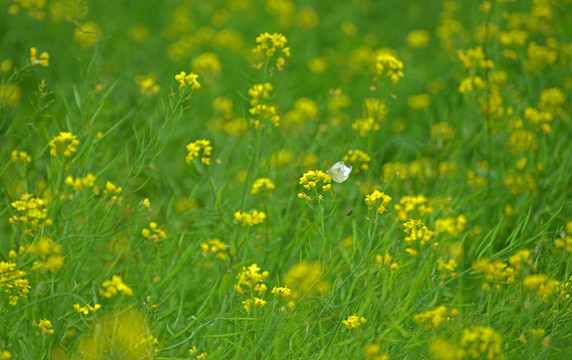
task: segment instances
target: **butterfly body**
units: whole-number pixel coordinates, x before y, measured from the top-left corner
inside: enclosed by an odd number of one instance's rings
[[[332,179],[334,181],[337,183],[341,183],[345,181],[348,177],[352,169],[352,165],[347,165],[342,161],[338,161],[329,168],[326,172]]]

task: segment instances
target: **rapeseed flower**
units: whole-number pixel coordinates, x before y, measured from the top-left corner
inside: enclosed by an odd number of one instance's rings
[[[376,74],[381,75],[386,74],[391,81],[393,85],[397,85],[399,79],[404,78],[403,68],[404,70],[403,62],[393,55],[384,53],[377,56],[375,67],[376,67]]]
[[[79,313],[83,313],[81,314],[87,315],[91,312],[94,313],[98,311],[101,307],[101,305],[99,304],[94,304],[94,306],[87,304],[83,306],[82,306],[78,303],[77,303],[73,305],[73,308]]]
[[[0,261],[0,290],[9,295],[9,305],[17,305],[19,298],[28,296],[31,287],[28,280],[24,278],[26,274],[25,271],[17,269],[17,265],[16,263]]]
[[[198,79],[199,75],[195,74],[191,72],[191,73],[187,75],[185,71],[181,71],[179,74],[175,75],[175,79],[179,84],[179,89],[189,86],[193,89],[199,89],[201,86],[197,79]]]
[[[263,211],[254,210],[250,213],[249,213],[237,211],[233,214],[238,223],[242,223],[245,226],[251,226],[262,223],[266,219],[266,215]]]
[[[188,144],[186,147],[188,154],[184,160],[189,164],[195,158],[201,156],[201,162],[206,165],[210,165],[213,148],[210,141],[211,140],[202,139]]]
[[[122,279],[120,275],[113,275],[111,279],[103,282],[102,287],[99,291],[100,295],[105,297],[110,298],[120,293],[127,296],[132,296],[133,292],[132,288],[125,284]]]
[[[166,232],[155,222],[150,222],[149,224],[149,228],[144,228],[141,233],[143,236],[149,239],[153,239],[156,242],[160,241],[161,239],[165,239],[167,236]]]
[[[369,169],[369,165],[371,158],[366,152],[358,149],[351,149],[342,159],[345,163],[350,164],[356,164],[360,163],[359,169],[365,171]],[[357,166],[354,167],[358,168]]]
[[[282,69],[285,63],[285,60],[283,56],[288,57],[290,56],[290,48],[285,46],[288,40],[283,34],[277,33],[270,34],[266,32],[261,34],[257,37],[255,41],[257,45],[253,50],[254,54],[264,57],[267,59],[272,58],[278,51],[282,56],[278,56],[276,63],[276,67],[280,70]],[[257,68],[261,68],[264,64],[262,63],[257,64]]]
[[[253,299],[247,299],[241,302],[244,308],[248,313],[253,305],[255,308],[260,308],[264,307],[267,303],[266,301],[262,299],[257,297],[253,297]]]
[[[318,194],[319,192],[328,192],[331,188],[331,177],[327,174],[319,170],[307,171],[309,172],[304,173],[300,180],[299,184],[303,186],[307,190],[313,190],[317,193],[319,198],[322,199],[322,194]],[[306,201],[311,201],[311,198],[304,192],[298,193],[298,198],[308,200]],[[325,184],[320,187],[317,185],[321,182]]]
[[[354,314],[355,315],[349,315],[347,319],[342,321],[342,322],[346,327],[347,329],[352,330],[359,327],[367,322],[367,321],[362,315],[361,317]]]
[[[276,185],[268,178],[259,178],[254,181],[254,182],[251,189],[251,194],[257,194],[263,191],[269,191],[269,192],[273,191],[276,187]]]
[[[47,202],[42,199],[34,197],[34,195],[26,193],[22,195],[20,199],[11,203],[11,206],[17,214],[9,218],[9,222],[13,224],[19,221],[27,225],[26,232],[29,233],[45,226],[50,226],[53,222],[49,219],[47,219]]]
[[[33,321],[33,325],[39,328],[46,334],[53,334],[54,332],[53,328],[52,330],[52,325],[51,321],[46,319],[41,319],[37,324],[35,320]]]
[[[63,155],[67,157],[71,156],[71,154],[76,152],[77,145],[79,145],[79,140],[77,140],[77,136],[72,134],[71,132],[60,132],[59,135],[54,136],[50,142],[49,147],[51,148],[50,153],[52,156],[56,156],[63,151]]]
[[[504,360],[504,355],[502,355],[501,344],[501,335],[490,327],[475,326],[468,329],[463,330],[459,344],[472,358],[478,358],[482,355],[486,357],[489,360]]]
[[[39,65],[45,67],[49,66],[49,62],[50,56],[48,52],[43,52],[38,59],[37,54],[38,52],[36,47],[32,47],[31,49],[30,47],[30,60],[33,66],[34,65]]]
[[[374,191],[374,192],[369,195],[367,195],[365,201],[369,208],[377,207],[377,211],[380,215],[381,214],[387,210],[386,208],[391,200],[391,197],[390,197],[384,193],[377,190]]]
[[[219,238],[214,238],[200,244],[204,257],[210,252],[216,254],[217,257],[222,260],[225,260],[228,256],[227,254],[230,248],[228,244],[223,243]]]
[[[242,271],[237,275],[238,283],[234,285],[234,289],[240,294],[244,294],[245,292],[254,290],[261,294],[265,292],[267,288],[264,283],[264,279],[269,276],[268,270],[261,272],[261,268],[255,263],[247,267],[243,267]]]

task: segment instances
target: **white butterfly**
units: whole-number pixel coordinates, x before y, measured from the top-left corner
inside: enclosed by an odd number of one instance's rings
[[[340,183],[344,182],[348,177],[352,169],[352,165],[347,165],[342,161],[338,161],[329,168],[326,172],[335,182]]]

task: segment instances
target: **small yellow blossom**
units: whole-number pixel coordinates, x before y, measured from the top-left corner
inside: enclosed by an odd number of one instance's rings
[[[290,48],[285,46],[288,40],[283,34],[277,33],[271,34],[267,32],[261,34],[257,37],[255,41],[257,45],[253,50],[253,53],[265,58],[270,58],[274,56],[279,50],[282,56],[289,57],[290,55]],[[276,67],[280,70],[282,69],[285,63],[284,57],[278,56],[276,63]],[[257,68],[262,68],[263,63],[257,64]]]
[[[75,190],[81,190],[94,187],[96,178],[96,176],[91,173],[88,173],[85,177],[81,178],[80,177],[74,178],[71,176],[66,177],[65,181],[65,184],[71,187]]]
[[[113,275],[111,279],[103,282],[102,287],[99,291],[100,295],[105,297],[110,298],[120,293],[127,296],[132,296],[133,292],[132,288],[125,284],[122,279],[120,275]]]
[[[361,326],[361,325],[365,324],[367,320],[362,316],[363,317],[360,317],[354,314],[355,315],[348,316],[348,318],[347,319],[342,321],[342,322],[346,327],[347,329],[351,330]]]
[[[146,96],[150,96],[158,94],[160,90],[160,86],[156,82],[156,74],[149,74],[147,75],[137,75],[134,80],[140,90],[140,94]]]
[[[235,219],[240,223],[241,223],[246,226],[251,226],[262,223],[266,219],[266,215],[263,211],[253,210],[250,214],[245,212],[236,211],[234,214]]]
[[[198,79],[199,75],[192,73],[191,73],[187,75],[185,71],[181,71],[179,74],[175,75],[175,79],[179,84],[179,89],[180,89],[187,86],[191,86],[192,89],[199,89],[201,86],[197,79]]]
[[[69,157],[72,153],[76,152],[77,145],[79,144],[79,140],[77,140],[77,136],[72,134],[71,132],[60,132],[59,135],[54,136],[50,142],[49,147],[51,148],[50,153],[52,156],[56,156],[63,151],[64,156]]]
[[[309,172],[304,173],[300,180],[299,184],[303,186],[306,190],[310,190],[314,189],[318,192],[322,191],[325,192],[329,191],[331,188],[331,177],[327,174],[319,170],[307,171]],[[303,199],[310,201],[312,199],[305,193],[303,192],[298,194],[298,198]],[[325,184],[320,188],[317,184],[321,182]],[[319,195],[320,200],[322,195]]]
[[[276,187],[274,183],[268,178],[259,178],[254,181],[254,182],[251,189],[251,194],[257,194],[261,192],[262,191],[273,191]]]
[[[147,238],[152,239],[156,242],[166,238],[167,236],[166,232],[160,228],[156,222],[150,222],[149,224],[149,228],[144,228],[142,231],[142,235]]]
[[[210,162],[212,154],[213,149],[210,140],[202,139],[194,142],[190,143],[186,146],[188,154],[184,160],[189,164],[195,158],[201,156],[201,162],[206,165],[210,165]]]
[[[393,85],[397,85],[399,79],[404,77],[403,68],[404,70],[403,62],[399,60],[394,56],[390,54],[385,53],[379,55],[376,60],[376,71],[378,75],[386,74],[391,81]]]
[[[290,289],[287,287],[274,287],[271,292],[271,294],[275,294],[276,296],[289,297],[291,293],[291,289]]]
[[[30,47],[30,60],[33,66],[34,65],[39,65],[45,67],[49,66],[49,60],[50,56],[48,52],[43,52],[37,59],[37,49],[36,47],[32,47],[31,49]]]
[[[200,244],[204,257],[210,252],[215,254],[219,259],[224,260],[227,258],[227,253],[229,249],[229,245],[224,243],[218,238],[214,238]]]
[[[87,304],[83,306],[82,306],[78,303],[77,303],[73,305],[74,309],[79,313],[84,313],[82,314],[87,315],[91,312],[94,313],[98,311],[101,307],[101,305],[100,304],[96,304],[93,306]]]
[[[9,304],[14,306],[17,305],[19,298],[28,296],[30,288],[29,281],[24,278],[26,272],[17,269],[17,265],[16,263],[0,261],[0,292],[5,292],[9,297]]]
[[[259,291],[265,288],[260,286],[263,282],[265,278],[269,275],[268,271],[261,272],[261,268],[255,263],[247,267],[243,267],[242,271],[237,275],[238,283],[233,287],[239,294],[243,294],[247,291],[254,290],[262,293],[265,291]],[[242,287],[248,287],[246,289]]]
[[[52,325],[51,321],[46,319],[41,319],[37,324],[35,320],[33,322],[34,326],[35,326],[41,329],[44,333],[49,334],[53,334],[54,332],[53,328],[52,330]]]
[[[251,300],[252,299],[247,299],[243,301],[242,302],[244,309],[248,312],[249,312],[252,305],[254,305],[254,307],[260,308],[264,307],[267,303],[266,301],[260,298],[256,297],[255,297]]]
[[[44,226],[49,226],[52,224],[51,220],[47,219],[47,203],[45,200],[35,197],[31,194],[26,193],[21,196],[20,200],[15,201],[10,204],[11,206],[17,214],[9,218],[9,222],[13,224],[17,222],[21,222],[27,225],[26,233],[30,233]]]
[[[369,208],[372,208],[377,206],[377,211],[380,215],[381,214],[387,210],[386,208],[391,200],[391,197],[377,190],[374,191],[374,192],[369,195],[367,195],[365,201]]]

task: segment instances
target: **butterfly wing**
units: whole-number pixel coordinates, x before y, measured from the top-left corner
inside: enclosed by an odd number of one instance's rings
[[[338,161],[327,170],[326,172],[332,179],[333,180],[338,183],[344,182],[348,177],[352,169],[352,167],[348,165],[347,165],[342,161]]]

